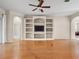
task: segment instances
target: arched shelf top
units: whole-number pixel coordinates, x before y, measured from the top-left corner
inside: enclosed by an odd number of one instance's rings
[[[44,19],[42,18],[35,18],[34,21],[34,23],[44,23]]]

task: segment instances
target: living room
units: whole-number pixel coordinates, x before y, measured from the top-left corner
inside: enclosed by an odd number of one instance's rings
[[[78,59],[78,55],[79,55],[78,51],[79,47],[78,48],[79,32],[79,25],[78,27],[79,21],[79,6],[78,0],[32,0],[10,0],[4,1],[6,0],[0,0],[0,58],[3,59],[35,59],[66,59]]]

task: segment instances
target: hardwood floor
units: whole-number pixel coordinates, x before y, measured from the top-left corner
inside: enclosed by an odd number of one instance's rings
[[[79,58],[78,54],[79,56],[79,42],[78,44],[79,41],[64,40],[58,40],[44,41],[29,41],[21,40],[23,41],[19,41],[11,43],[7,43],[3,45],[0,45],[0,59],[78,59]]]

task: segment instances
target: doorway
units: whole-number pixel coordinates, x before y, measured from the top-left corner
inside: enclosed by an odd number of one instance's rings
[[[73,18],[71,22],[71,39],[74,39],[79,40],[79,16],[78,16],[74,18]]]

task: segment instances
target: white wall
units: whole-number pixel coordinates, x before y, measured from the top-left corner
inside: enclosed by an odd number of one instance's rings
[[[7,41],[11,42],[12,41],[14,40],[13,35],[13,21],[14,17],[17,17],[15,16],[20,17],[21,17],[23,21],[23,14],[18,13],[16,12],[10,11],[6,11],[7,18],[6,16],[7,20],[6,23],[7,27],[6,25],[7,28],[6,33],[7,31],[6,35],[7,33]]]
[[[70,39],[70,21],[69,23],[70,19],[69,21],[68,17],[62,16],[57,16],[53,17],[54,21],[54,25],[52,26],[54,26],[53,33],[53,38],[56,39]]]
[[[2,13],[6,13],[5,12],[1,7],[0,9],[0,16]]]

